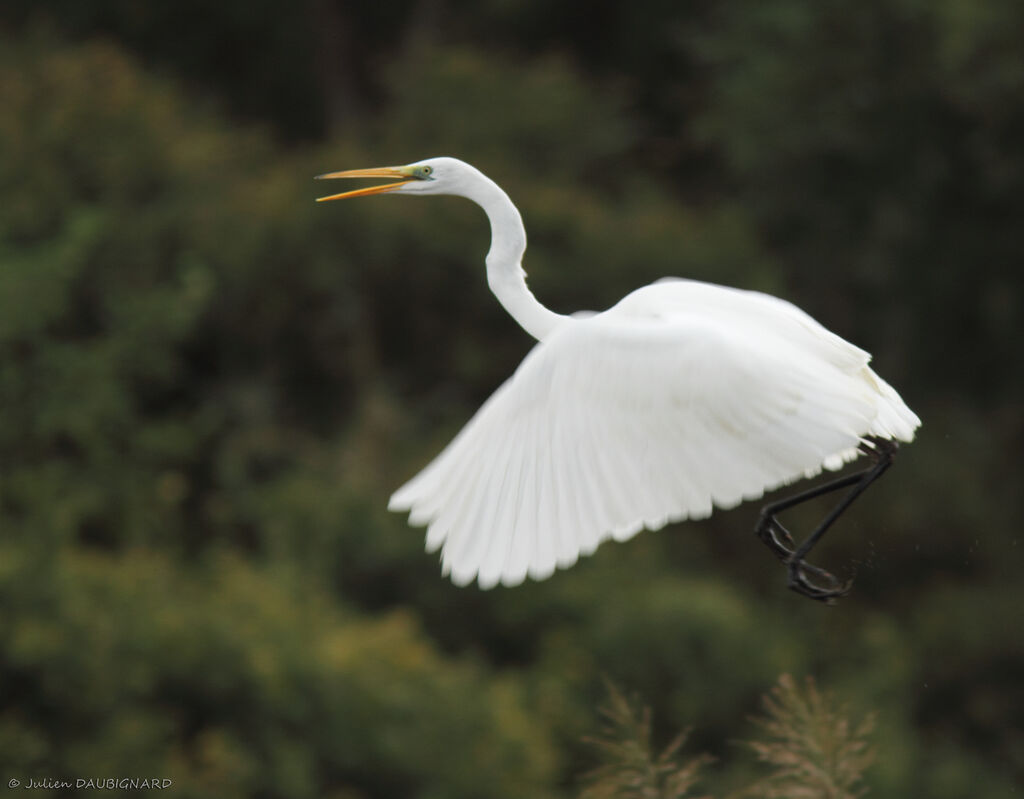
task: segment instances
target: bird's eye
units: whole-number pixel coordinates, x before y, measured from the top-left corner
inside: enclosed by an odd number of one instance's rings
[[[427,165],[426,165],[421,168],[421,170],[422,174],[426,176],[426,175],[430,175],[433,171],[431,166]]]

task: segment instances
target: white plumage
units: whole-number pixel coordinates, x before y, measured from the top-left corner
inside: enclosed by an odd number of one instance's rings
[[[707,517],[714,507],[729,508],[779,486],[839,466],[858,456],[858,445],[866,436],[911,441],[920,421],[894,391],[868,367],[870,355],[830,332],[794,305],[767,295],[688,280],[667,279],[634,291],[609,310],[593,315],[560,316],[542,307],[527,289],[520,261],[526,242],[519,214],[503,191],[478,171],[458,160],[440,157],[402,167],[334,173],[323,177],[388,176],[402,181],[323,199],[382,192],[459,194],[480,204],[492,223],[492,246],[487,258],[489,284],[504,306],[539,341],[511,378],[497,390],[442,453],[391,497],[388,509],[409,512],[410,524],[427,526],[427,551],[440,550],[443,570],[457,585],[477,580],[482,588],[547,578],[558,568],[567,568],[609,538],[624,542],[643,528],[655,530],[670,522]]]

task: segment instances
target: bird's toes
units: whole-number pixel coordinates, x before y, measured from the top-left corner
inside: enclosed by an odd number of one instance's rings
[[[763,516],[759,521],[756,530],[758,536],[778,558],[787,562],[791,557],[795,548],[795,542],[786,528],[773,516]]]
[[[788,587],[806,597],[831,604],[838,598],[846,595],[852,587],[853,580],[841,581],[829,572],[825,570],[802,561],[790,560],[788,574]],[[809,579],[808,575],[824,582],[825,586]]]
[[[790,551],[795,550],[796,546],[794,539],[787,529],[773,517],[775,523],[774,528],[777,534],[781,536],[786,546]]]

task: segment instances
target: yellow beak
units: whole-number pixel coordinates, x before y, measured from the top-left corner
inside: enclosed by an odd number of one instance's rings
[[[415,180],[405,167],[377,167],[379,168],[359,169],[327,173],[314,177],[318,180],[346,178],[386,178],[395,179],[399,181],[355,190],[318,198],[317,202],[329,201],[364,196],[389,192]]]

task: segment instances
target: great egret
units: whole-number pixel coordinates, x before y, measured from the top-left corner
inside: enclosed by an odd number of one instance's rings
[[[402,166],[332,172],[318,178],[387,178],[395,181],[320,198],[324,201],[380,194],[455,195],[475,201],[489,217],[492,239],[486,262],[489,286],[508,313],[539,343],[439,456],[391,496],[389,510],[408,511],[410,524],[427,526],[426,550],[441,550],[442,571],[460,586],[476,578],[481,588],[545,579],[610,538],[624,542],[643,528],[657,530],[669,522],[707,517],[715,506],[726,509],[787,483],[841,466],[863,453],[875,458],[873,467],[765,507],[755,532],[787,566],[789,587],[807,596],[825,601],[846,593],[849,586],[803,559],[837,516],[890,465],[899,440],[910,442],[920,422],[896,392],[869,368],[869,354],[830,332],[793,304],[768,295],[683,279],[665,279],[634,291],[607,311],[566,316],[543,307],[528,289],[521,263],[527,239],[519,212],[502,189],[473,166],[442,156]],[[852,489],[799,547],[775,516],[804,500],[846,487]]]

